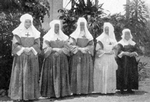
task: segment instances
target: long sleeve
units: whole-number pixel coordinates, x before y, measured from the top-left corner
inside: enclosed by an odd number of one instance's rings
[[[73,54],[77,53],[77,49],[75,52],[73,49],[77,48],[75,39],[71,38],[69,40],[69,46],[68,47],[71,53]]]
[[[115,53],[116,57],[122,57],[118,55],[123,51],[123,46],[120,44],[119,44],[115,46]]]
[[[52,49],[49,45],[50,42],[46,40],[43,41],[43,45],[44,55],[46,59],[51,53],[52,51]]]
[[[70,51],[68,45],[69,47],[69,39],[66,41],[64,41],[64,47],[62,49],[63,53],[67,55],[70,55]]]
[[[33,52],[36,56],[36,54],[40,54],[41,53],[40,46],[40,39],[39,38],[34,40],[34,45],[30,48],[33,48]]]
[[[88,51],[89,54],[93,55],[94,53],[94,42],[93,41],[89,41],[88,45],[85,47]]]
[[[103,45],[99,40],[96,45],[96,57],[98,57],[103,54]]]
[[[19,36],[15,35],[13,36],[12,45],[12,53],[13,57],[15,55],[21,55],[23,52],[23,48],[25,47],[22,47],[21,42],[21,40]]]

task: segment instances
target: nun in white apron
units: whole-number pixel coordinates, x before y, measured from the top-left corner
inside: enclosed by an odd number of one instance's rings
[[[40,47],[40,33],[33,25],[33,20],[32,16],[28,14],[23,14],[20,19],[21,23],[12,33],[13,33],[12,52],[12,54],[14,58],[12,68],[10,83],[9,92],[9,97],[14,100],[29,100],[38,99],[40,95],[39,92],[39,82],[38,84],[39,78],[39,69],[38,54],[41,52]]]
[[[117,42],[115,37],[113,25],[108,22],[105,22],[104,25],[103,33],[98,37],[96,38],[97,40],[96,51],[96,55],[94,69],[94,92],[97,93],[108,94],[117,92],[116,91],[116,76],[117,64],[115,60],[115,56],[114,47],[115,46]]]

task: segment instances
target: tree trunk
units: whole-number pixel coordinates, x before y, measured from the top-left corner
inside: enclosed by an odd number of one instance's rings
[[[139,33],[137,31],[137,27],[138,15],[138,2],[140,1],[136,0],[135,4],[136,2],[135,7],[135,27],[134,25],[135,29],[134,27],[135,34],[138,38],[140,36],[136,33]]]
[[[90,6],[91,5],[91,1],[89,0],[87,0],[87,6]]]
[[[95,0],[95,4],[98,9],[98,0]]]
[[[130,11],[130,5],[129,7],[130,3],[130,0],[126,0],[126,19],[128,20],[129,19]]]
[[[75,1],[73,0],[71,0],[71,9],[74,9],[75,3]]]

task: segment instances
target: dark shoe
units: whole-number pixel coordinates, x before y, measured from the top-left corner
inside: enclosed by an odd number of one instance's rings
[[[107,95],[111,95],[109,96],[114,95],[115,95],[115,93],[107,93]]]
[[[120,89],[120,93],[122,94],[126,94],[125,93],[124,89]]]
[[[123,90],[119,91],[122,93],[120,94],[125,94],[125,91]]]
[[[128,93],[133,94],[134,94],[134,91],[131,90],[127,90]]]

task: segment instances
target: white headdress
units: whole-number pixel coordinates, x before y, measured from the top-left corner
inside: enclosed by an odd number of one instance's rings
[[[111,23],[107,22],[105,22],[103,28],[103,32],[100,36],[96,38],[98,42],[99,41],[103,41],[102,42],[106,40],[105,38],[107,38],[111,39],[112,42],[116,43],[117,42],[115,36],[114,32],[114,28]],[[106,34],[105,31],[105,27],[109,27],[109,34]]]
[[[89,31],[87,27],[87,22],[85,18],[81,17],[80,17],[77,22],[77,28],[76,29],[70,36],[75,39],[79,38],[80,34],[80,30],[81,32],[80,28],[80,24],[82,21],[85,25],[84,27],[85,33],[85,37],[90,40],[93,40],[93,37]]]
[[[124,29],[122,32],[122,37],[121,35],[122,38],[118,43],[122,44],[123,46],[126,45],[130,45],[128,44],[132,45],[135,45],[136,44],[133,40],[132,41],[133,37],[131,33],[130,29]],[[125,32],[129,32],[130,36],[130,39],[127,41],[125,38]]]
[[[26,34],[29,33],[30,37],[34,37],[35,39],[40,37],[40,32],[34,27],[33,22],[33,17],[29,14],[25,14],[21,16],[20,19],[21,23],[20,24],[17,28],[12,31],[12,32],[14,35],[18,35],[20,37],[26,37]],[[25,21],[26,20],[31,20],[31,25],[27,30],[24,25]]]
[[[68,36],[63,33],[61,29],[61,24],[60,20],[55,20],[51,21],[49,25],[50,25],[50,30],[43,36],[44,40],[50,41],[54,41],[57,40],[57,39],[66,41],[68,38]],[[55,34],[54,30],[55,28],[55,24],[58,24],[59,26],[59,34]]]

